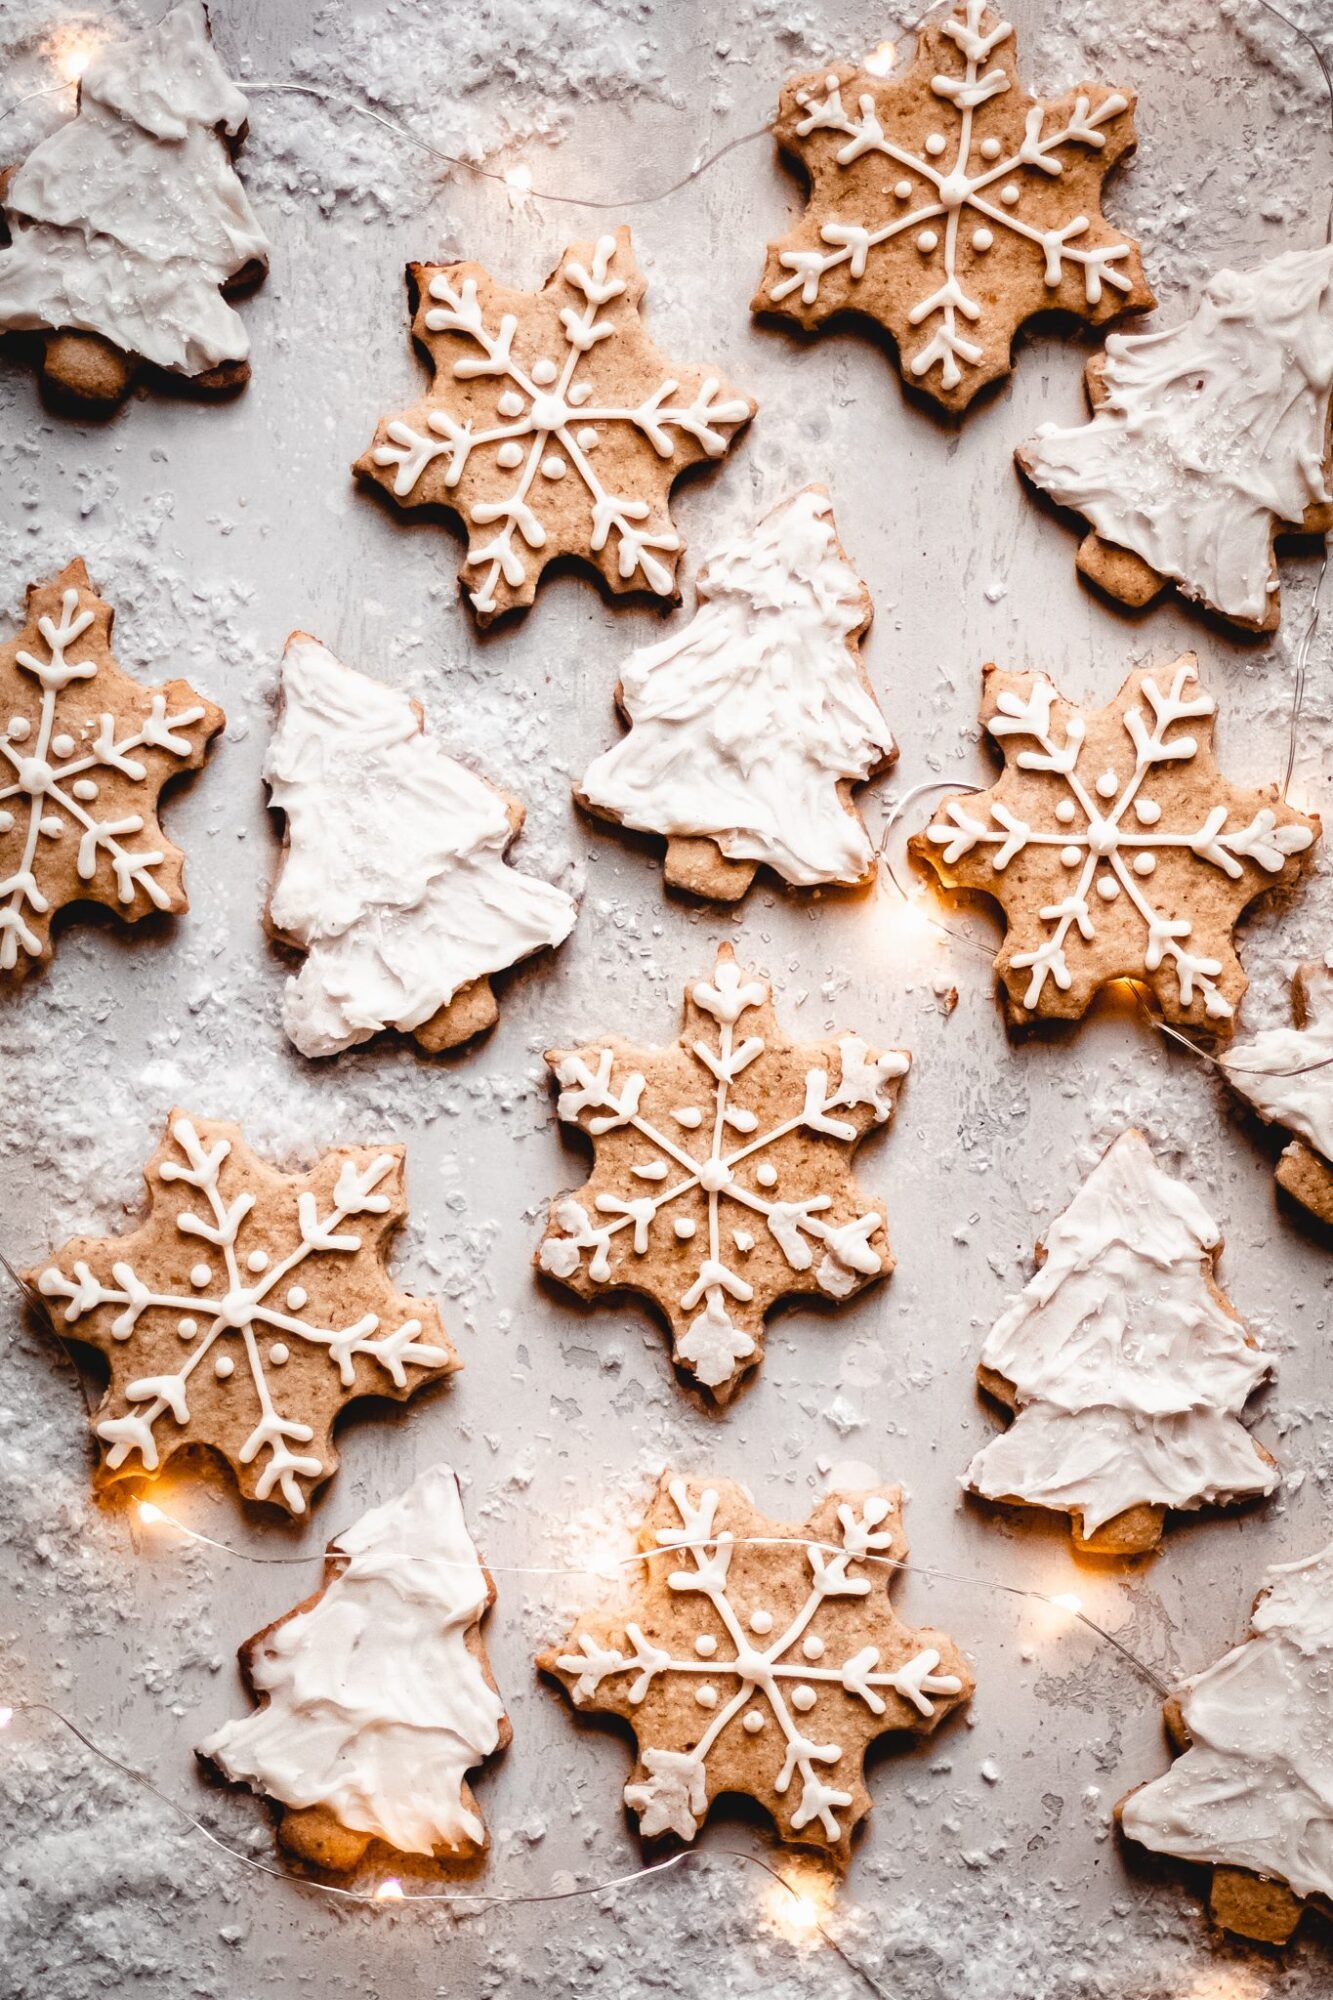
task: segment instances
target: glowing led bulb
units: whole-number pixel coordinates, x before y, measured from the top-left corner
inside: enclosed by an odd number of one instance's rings
[[[883,41],[870,53],[864,58],[864,67],[870,74],[880,77],[886,77],[893,68],[895,56],[895,44],[890,41]]]
[[[1082,1610],[1082,1600],[1078,1595],[1071,1593],[1061,1593],[1052,1595],[1049,1600],[1052,1605],[1066,1611],[1072,1616],[1078,1616]]]
[[[0,1730],[7,1728],[12,1721],[14,1712],[11,1706],[0,1706]]]
[[[155,1503],[142,1499],[138,1504],[137,1509],[139,1520],[146,1525],[151,1525],[165,1521],[167,1517]]]
[[[525,195],[531,192],[533,185],[533,178],[531,170],[526,164],[520,163],[506,169],[504,176],[505,184],[515,192],[521,195]]]
[[[396,1878],[388,1878],[375,1889],[375,1901],[399,1901],[404,1900],[404,1892],[400,1881]]]

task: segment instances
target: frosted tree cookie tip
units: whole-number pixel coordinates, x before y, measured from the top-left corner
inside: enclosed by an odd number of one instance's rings
[[[1220,1066],[1228,1084],[1263,1120],[1285,1127],[1292,1135],[1275,1169],[1277,1184],[1320,1222],[1333,1229],[1333,951],[1323,958],[1298,967],[1292,983],[1293,1026],[1268,1028],[1234,1045]]]

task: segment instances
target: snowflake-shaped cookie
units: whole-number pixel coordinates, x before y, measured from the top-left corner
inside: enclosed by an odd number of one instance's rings
[[[98,1475],[104,1480],[158,1473],[182,1447],[207,1445],[230,1462],[242,1493],[304,1513],[307,1487],[325,1482],[338,1464],[330,1430],[339,1409],[367,1393],[404,1400],[428,1379],[460,1367],[433,1305],[396,1292],[384,1268],[385,1242],[406,1216],[402,1147],[331,1149],[307,1173],[284,1175],[253,1154],[236,1126],[174,1112],[145,1174],[151,1212],[128,1238],[75,1238],[30,1277],[64,1332],[109,1357],[111,1378],[92,1426],[103,1451]]]
[[[635,1584],[629,1605],[581,1616],[565,1644],[541,1654],[538,1666],[564,1683],[577,1707],[620,1715],[632,1725],[640,1749],[624,1797],[646,1839],[669,1833],[692,1840],[716,1796],[744,1792],[766,1806],[785,1840],[818,1847],[839,1864],[849,1860],[851,1832],[872,1805],[862,1774],[869,1744],[890,1731],[928,1734],[972,1693],[973,1680],[953,1641],[936,1630],[906,1628],[888,1601],[893,1568],[906,1559],[898,1488],[826,1497],[801,1528],[774,1523],[759,1513],[741,1487],[723,1480],[708,1484],[664,1475],[638,1540],[650,1558],[630,1571]]]
[[[637,1291],[658,1303],[672,1328],[674,1359],[721,1402],[761,1359],[765,1314],[780,1298],[798,1292],[842,1300],[892,1268],[884,1211],[864,1195],[851,1173],[850,1152],[871,1126],[888,1123],[911,1058],[904,1050],[877,1052],[852,1033],[805,1045],[788,1042],[778,1030],[768,982],[743,974],[724,944],[712,976],[687,988],[682,1035],[671,1048],[646,1050],[618,1040],[546,1055],[560,1087],[558,1113],[588,1134],[596,1151],[593,1172],[581,1190],[555,1200],[538,1266],[589,1300],[616,1288]]]
[[[937,820],[911,843],[949,886],[984,890],[1003,905],[1009,930],[996,962],[1015,1024],[1039,1017],[1078,1019],[1102,985],[1123,978],[1149,986],[1166,1021],[1229,1034],[1246,982],[1230,936],[1245,907],[1266,889],[1295,882],[1321,826],[1283,802],[1276,786],[1245,788],[1227,782],[1217,770],[1210,739],[1216,702],[1199,681],[1194,655],[1129,674],[1114,702],[1088,716],[1062,698],[1046,675],[986,668],[981,718],[1005,754],[1005,774],[988,792],[945,800]]]
[[[198,768],[226,718],[181,679],[149,688],[121,673],[111,652],[112,608],[95,594],[82,561],[74,560],[57,577],[28,589],[28,622],[15,641],[0,649],[0,977],[20,978],[52,955],[51,925],[57,910],[70,903],[103,903],[131,923],[155,911],[182,912],[189,906],[182,884],[183,856],[163,835],[157,816],[161,788],[175,775]]]
[[[515,292],[475,263],[408,266],[414,335],[429,356],[436,382],[422,403],[379,424],[373,444],[354,469],[406,506],[445,505],[462,518],[470,539],[463,565],[471,604],[482,626],[512,607],[531,605],[545,565],[564,553],[581,557],[598,568],[613,591],[641,590],[674,599],[681,540],[668,512],[671,488],[685,468],[703,458],[720,458],[757,407],[711,372],[668,364],[643,330],[639,309],[646,285],[633,260],[627,227],[589,243],[570,245],[540,293]]]
[[[920,30],[913,60],[900,75],[845,63],[787,85],[775,129],[781,149],[809,179],[808,212],[791,233],[772,244],[753,310],[784,314],[811,331],[844,311],[867,315],[893,334],[911,380],[949,409],[961,413],[986,383],[1010,370],[1013,339],[1022,323],[1037,313],[1059,308],[1095,324],[1154,305],[1136,244],[1111,228],[1100,214],[1101,183],[1134,146],[1133,93],[1087,82],[1052,104],[1030,98],[1005,63],[1014,56],[1013,29],[978,0],[966,0],[948,19]]]

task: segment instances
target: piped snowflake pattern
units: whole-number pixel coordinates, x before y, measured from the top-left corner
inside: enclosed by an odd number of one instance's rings
[[[998,961],[1014,1017],[1081,1017],[1099,987],[1121,977],[1150,985],[1166,1020],[1227,1031],[1246,983],[1229,936],[1242,911],[1264,889],[1294,880],[1320,830],[1318,821],[1284,804],[1275,786],[1250,791],[1227,783],[1217,771],[1210,739],[1216,701],[1199,682],[1194,656],[1186,654],[1167,667],[1131,672],[1114,703],[1088,718],[1060,697],[1047,676],[987,669],[982,721],[1005,752],[1006,772],[991,791],[945,800],[938,819],[912,844],[949,885],[983,889],[1004,905],[1010,929]]]
[[[467,523],[471,605],[483,625],[512,606],[531,604],[544,566],[560,553],[577,553],[596,565],[614,590],[640,589],[672,597],[682,541],[669,516],[669,491],[682,470],[703,457],[719,459],[756,407],[711,373],[668,365],[643,332],[638,308],[646,286],[633,261],[628,229],[568,248],[540,295],[500,287],[480,265],[411,266],[410,281],[418,302],[413,328],[437,372],[428,401],[381,423],[372,446],[355,468],[406,505],[445,504]]]
[[[790,1043],[779,1034],[766,981],[744,975],[724,944],[712,977],[688,988],[683,1036],[671,1049],[641,1050],[620,1043],[547,1053],[560,1088],[558,1115],[587,1132],[597,1153],[592,1177],[579,1192],[556,1199],[538,1258],[540,1269],[588,1298],[618,1286],[656,1299],[671,1325],[675,1360],[721,1401],[761,1359],[764,1314],[782,1296],[802,1291],[841,1301],[892,1267],[884,1211],[866,1199],[851,1174],[849,1153],[868,1129],[888,1122],[911,1057],[904,1050],[877,1052],[852,1033],[809,1046]]]
[[[1013,27],[978,0],[967,0],[950,18],[921,30],[914,60],[901,76],[847,64],[787,86],[777,126],[779,143],[810,176],[808,215],[789,236],[772,245],[754,310],[786,312],[812,328],[840,311],[860,309],[894,333],[912,379],[952,409],[963,410],[983,384],[1008,370],[1014,333],[1033,313],[1056,306],[1096,322],[1153,305],[1136,244],[1112,231],[1099,213],[1100,182],[1135,143],[1132,94],[1088,83],[1053,105],[1027,97],[995,53],[1012,43]]]
[[[560,1679],[577,1707],[619,1714],[632,1724],[639,1744],[638,1764],[623,1794],[646,1839],[670,1833],[691,1841],[719,1792],[748,1792],[771,1812],[783,1838],[818,1847],[845,1862],[852,1830],[871,1804],[863,1779],[864,1754],[875,1738],[892,1731],[930,1732],[971,1693],[971,1678],[953,1643],[941,1633],[905,1628],[889,1603],[888,1580],[906,1556],[897,1489],[827,1497],[801,1529],[775,1524],[758,1514],[742,1490],[726,1481],[707,1485],[667,1475],[647,1514],[639,1546],[647,1552],[630,1606],[581,1616],[564,1646],[541,1655],[539,1666]]]
[[[30,1278],[64,1331],[109,1357],[112,1377],[92,1428],[103,1449],[102,1471],[113,1478],[158,1473],[179,1448],[207,1443],[232,1462],[243,1493],[304,1513],[307,1483],[323,1483],[337,1464],[330,1431],[337,1409],[360,1394],[407,1397],[428,1378],[459,1366],[432,1305],[397,1294],[383,1269],[384,1240],[405,1215],[402,1148],[333,1150],[305,1175],[281,1175],[251,1152],[236,1126],[194,1119],[177,1110],[145,1175],[152,1213],[143,1228],[127,1239],[76,1238]],[[285,1373],[290,1394],[279,1396],[272,1379]],[[174,1192],[178,1184],[191,1191],[181,1207]]]
[[[83,562],[75,560],[56,578],[29,590],[29,623],[14,643],[0,652],[0,975],[20,976],[51,953],[50,926],[57,907],[73,901],[100,901],[133,921],[155,910],[179,912],[188,906],[181,886],[182,856],[162,835],[156,816],[158,793],[173,772],[197,768],[225,718],[182,681],[148,689],[121,673],[110,654],[111,608],[93,592]]]

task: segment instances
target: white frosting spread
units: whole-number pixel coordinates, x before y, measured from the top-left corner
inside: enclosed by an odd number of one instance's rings
[[[1326,463],[1329,398],[1333,383],[1333,244],[1287,253],[1250,272],[1221,271],[1212,278],[1194,315],[1177,327],[1149,334],[1111,336],[1106,345],[1106,400],[1087,424],[1070,428],[1044,427],[1023,456],[1032,480],[1056,501],[1081,513],[1106,540],[1136,553],[1187,593],[1240,620],[1261,623],[1272,591],[1271,537],[1275,523],[1299,523],[1308,505],[1330,499]]]
[[[201,0],[181,0],[160,22],[137,36],[109,44],[89,65],[82,79],[77,116],[35,147],[11,181],[4,203],[14,241],[0,256],[0,329],[77,329],[101,335],[123,351],[189,376],[249,355],[244,323],[218,290],[250,264],[267,265],[268,245],[220,135],[237,135],[249,115],[246,97],[225,73],[212,47]]]
[[[464,1777],[498,1746],[503,1706],[466,1641],[488,1604],[487,1582],[465,1523],[456,1476],[437,1464],[396,1499],[370,1511],[332,1544],[349,1562],[309,1608],[285,1620],[264,1638],[251,1660],[251,1680],[264,1705],[248,1717],[227,1723],[199,1747],[228,1776],[296,1809],[326,1805],[345,1827],[381,1838],[404,1853],[423,1853],[485,1841],[484,1823],[463,1799]]]
[[[1297,1895],[1333,1896],[1333,1551],[1333,1544],[1304,1561],[1271,1568],[1253,1618],[1253,1637],[1187,1683],[1180,1702],[1193,1744],[1164,1775],[1134,1792],[1121,1809],[1124,1832],[1146,1847],[1187,1859],[1235,1866],[1284,1880]]]
[[[1271,1368],[1270,1356],[1247,1342],[1244,1326],[1223,1305],[1208,1283],[1220,1232],[1191,1190],[1159,1169],[1144,1138],[1133,1129],[1119,1136],[1048,1233],[1044,1264],[985,1338],[980,1363],[1014,1385],[1019,1412],[1011,1428],[978,1452],[963,1477],[968,1488],[991,1499],[1013,1497],[1082,1516],[1085,1536],[1135,1504],[1193,1507],[1207,1501],[1273,1491],[1280,1475],[1261,1455],[1236,1415]]]
[[[865,828],[838,791],[839,781],[863,781],[895,752],[894,738],[847,645],[866,617],[861,583],[838,549],[830,500],[818,488],[797,493],[709,562],[698,576],[698,612],[682,632],[632,655],[620,675],[631,732],[590,766],[579,789],[584,800],[630,827],[669,835],[710,835],[728,858],[766,863],[794,885],[864,880],[874,859]]]
[[[288,641],[283,664],[283,710],[263,769],[274,805],[286,814],[290,844],[272,897],[273,925],[310,954],[285,991],[284,1024],[291,1039],[306,1056],[327,1055],[365,1040],[388,1025],[410,1031],[427,1020],[464,986],[568,935],[577,911],[566,892],[506,865],[504,857],[512,832],[503,796],[452,758],[426,733],[407,694],[347,669],[317,640],[298,633]]]
[[[1266,1030],[1234,1048],[1223,1064],[1229,1085],[1250,1102],[1264,1119],[1281,1124],[1300,1137],[1333,1164],[1333,956],[1331,952],[1320,966],[1306,969],[1304,984],[1308,1019],[1305,1028],[1285,1027]]]

